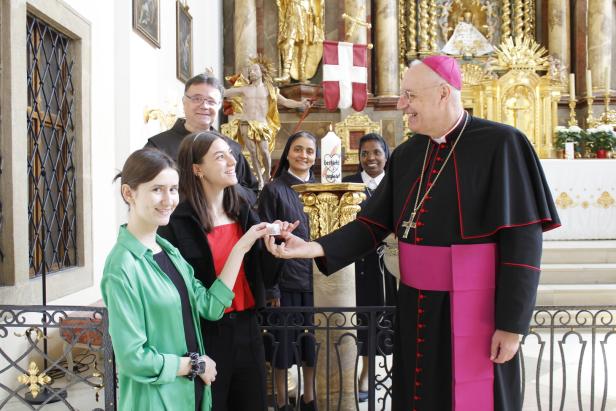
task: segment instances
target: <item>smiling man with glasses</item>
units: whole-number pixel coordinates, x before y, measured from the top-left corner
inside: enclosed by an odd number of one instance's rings
[[[195,76],[186,82],[184,94],[182,99],[185,118],[178,119],[171,129],[151,137],[144,147],[153,147],[165,152],[176,161],[180,144],[184,137],[193,132],[204,131],[212,129],[222,103],[223,87],[218,79],[208,74],[204,73]],[[236,160],[236,173],[240,187],[239,193],[251,204],[255,204],[258,185],[256,180],[251,171],[247,161],[241,152],[241,147],[237,142],[225,137],[225,140],[230,147]]]
[[[478,118],[464,111],[461,97],[462,77],[456,60],[446,56],[432,56],[411,64],[404,74],[398,108],[408,115],[408,127],[416,134],[397,147],[389,159],[387,173],[355,221],[309,244],[283,232],[283,244],[267,243],[272,254],[286,258],[316,258],[322,272],[333,273],[376,247],[391,231],[398,237],[400,272],[394,346],[392,410],[519,411],[522,407],[518,348],[520,335],[527,333],[534,306],[539,278],[543,231],[558,227],[560,223],[541,165],[531,144],[519,129]]]

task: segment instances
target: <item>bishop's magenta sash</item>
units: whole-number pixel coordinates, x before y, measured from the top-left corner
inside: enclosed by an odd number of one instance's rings
[[[490,359],[491,341],[495,328],[494,320],[495,310],[495,269],[497,261],[496,244],[455,245],[448,247],[423,246],[398,242],[401,280],[405,285],[421,290],[449,291],[451,304],[452,369],[453,411],[492,411],[494,407],[493,387],[494,381],[494,364]]]

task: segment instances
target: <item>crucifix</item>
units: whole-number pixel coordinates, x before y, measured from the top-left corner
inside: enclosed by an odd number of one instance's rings
[[[416,228],[415,217],[416,212],[413,212],[408,220],[403,222],[401,225],[405,228],[405,230],[403,234],[403,238],[407,239],[410,230],[411,228],[415,229]]]

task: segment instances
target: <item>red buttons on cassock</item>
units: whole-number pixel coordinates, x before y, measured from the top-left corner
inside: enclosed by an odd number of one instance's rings
[[[440,149],[445,149],[447,147],[446,143],[441,143],[439,146]]]
[[[433,174],[437,174],[438,172],[438,170],[434,169],[430,172]]]
[[[426,327],[426,324],[420,323],[419,325],[418,323],[418,328],[422,329]]]
[[[421,315],[424,313],[424,309],[420,308],[418,310],[418,314]]]
[[[421,227],[425,225],[423,222],[418,221],[416,224],[417,227]]]
[[[416,237],[416,242],[420,242],[423,241],[424,238],[422,237]]]
[[[438,157],[437,155],[436,160],[440,162],[441,160],[442,162],[443,158],[439,156]]]
[[[416,401],[417,401],[421,399],[421,397],[416,395],[412,398]]]

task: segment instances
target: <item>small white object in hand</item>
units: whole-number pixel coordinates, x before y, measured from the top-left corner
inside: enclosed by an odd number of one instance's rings
[[[272,236],[280,235],[281,233],[281,228],[279,224],[269,223],[266,226],[267,231],[269,235],[274,235]]]

